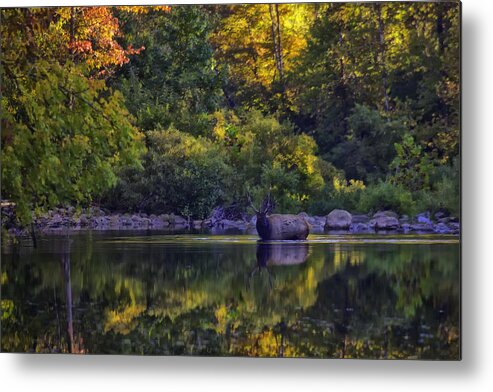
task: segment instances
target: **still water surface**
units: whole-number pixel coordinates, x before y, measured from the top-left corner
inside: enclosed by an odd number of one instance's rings
[[[348,236],[312,235],[304,242],[261,242],[253,235],[133,234],[85,232],[67,236],[48,236],[40,239],[36,250],[27,244],[2,249],[2,352],[58,352],[128,354],[354,358],[460,359],[460,252],[458,236]]]

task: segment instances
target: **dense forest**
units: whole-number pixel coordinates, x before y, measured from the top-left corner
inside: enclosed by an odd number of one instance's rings
[[[100,206],[112,211],[178,214],[203,219],[217,206],[227,206],[242,212],[247,211],[249,193],[257,204],[269,190],[274,195],[278,211],[323,215],[335,208],[364,212],[391,209],[402,214],[441,210],[458,215],[460,202],[460,11],[458,2],[406,2],[392,3],[268,4],[187,6],[21,8],[1,9],[1,130],[2,198],[15,203],[18,222],[28,225],[35,216],[57,206]]]

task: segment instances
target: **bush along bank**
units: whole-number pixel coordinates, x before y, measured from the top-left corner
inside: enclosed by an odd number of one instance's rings
[[[32,227],[39,233],[51,233],[64,232],[68,230],[113,230],[117,231],[126,230],[189,230],[219,232],[230,229],[252,233],[256,233],[256,216],[245,214],[234,217],[227,216],[221,206],[215,209],[209,218],[201,220],[196,220],[173,214],[119,213],[109,212],[97,207],[93,207],[79,211],[72,207],[67,208],[57,208],[35,219]],[[415,216],[399,215],[392,211],[380,211],[374,214],[353,214],[345,210],[335,209],[325,216],[312,216],[302,211],[299,215],[304,217],[309,225],[311,233],[349,233],[356,234],[375,233],[460,234],[460,223],[458,218],[439,211],[433,215],[428,212],[419,213]],[[29,233],[27,229],[22,229],[4,219],[5,227],[10,235],[25,235]],[[8,212],[4,210],[1,215],[8,217]]]

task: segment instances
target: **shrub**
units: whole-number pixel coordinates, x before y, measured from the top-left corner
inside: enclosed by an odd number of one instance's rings
[[[351,211],[356,211],[358,208],[360,198],[362,193],[366,187],[362,181],[352,179],[347,182],[340,173],[333,177],[331,182],[327,182],[322,192],[310,201],[308,208],[308,212],[317,215],[325,215],[334,209],[343,209]]]
[[[143,211],[151,213],[173,212],[192,217],[201,218],[207,217],[215,206],[225,201],[229,183],[232,177],[232,168],[228,165],[226,155],[221,146],[215,145],[209,140],[201,137],[194,137],[171,128],[165,131],[153,131],[148,133],[148,151],[143,161],[144,171],[128,170],[121,175],[120,181],[117,187],[108,198],[108,205],[121,206],[125,209]]]
[[[420,192],[417,197],[417,202],[419,210],[434,212],[441,210],[457,216],[460,214],[460,191],[459,162],[458,158],[455,158],[451,165],[445,165],[437,167],[431,177],[431,190]]]
[[[379,210],[391,210],[401,214],[407,214],[411,215],[415,213],[415,203],[412,196],[412,193],[400,185],[396,185],[382,181],[374,185],[368,187],[363,192],[362,191],[358,206],[358,210],[366,212],[375,212]]]
[[[229,113],[219,113],[215,116],[216,124],[213,132],[217,142],[223,145],[228,152],[229,160],[235,170],[234,187],[228,191],[232,199],[237,199],[243,197],[248,187],[255,201],[258,204],[269,190],[276,199],[276,212],[299,212],[305,207],[308,201],[322,190],[325,183],[324,174],[330,171],[331,165],[316,156],[316,144],[312,137],[304,134],[296,134],[291,124],[280,122],[275,116],[263,114],[257,111],[252,111],[242,114],[239,118]]]

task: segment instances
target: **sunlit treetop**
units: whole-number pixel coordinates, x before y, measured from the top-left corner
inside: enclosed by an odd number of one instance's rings
[[[119,10],[132,13],[141,14],[147,14],[152,11],[157,11],[170,12],[172,7],[163,5],[161,6],[121,6],[115,7]]]
[[[61,63],[68,61],[85,64],[91,74],[106,75],[114,69],[128,62],[129,56],[140,53],[145,47],[134,48],[130,45],[125,48],[120,45],[119,40],[121,36],[121,24],[112,12],[117,9],[127,12],[143,14],[151,11],[164,12],[169,12],[171,7],[165,6],[148,7],[138,6],[132,7],[69,7],[47,8],[33,8],[2,10],[3,25],[2,30],[3,41],[2,48],[5,59],[18,63],[23,63],[33,58],[55,60]]]

